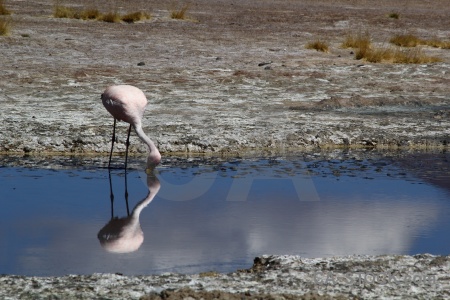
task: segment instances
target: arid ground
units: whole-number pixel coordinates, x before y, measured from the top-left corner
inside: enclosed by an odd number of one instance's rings
[[[443,1],[365,1],[361,0],[343,1],[258,1],[191,1],[184,20],[170,19],[170,13],[187,3],[172,1],[58,1],[59,5],[68,6],[80,10],[94,7],[104,13],[114,11],[121,13],[144,11],[151,14],[151,19],[129,24],[52,17],[55,1],[3,1],[10,12],[11,33],[0,38],[0,121],[0,151],[4,153],[105,153],[109,151],[112,119],[101,104],[100,95],[106,86],[113,84],[133,84],[145,91],[150,103],[145,114],[144,129],[164,153],[204,153],[281,152],[316,147],[353,147],[442,149],[448,148],[450,128],[450,49],[419,46],[422,54],[440,58],[441,62],[422,64],[371,63],[355,59],[354,49],[345,49],[340,46],[348,34],[369,34],[374,46],[389,48],[389,39],[398,34],[412,34],[423,39],[450,40],[450,6]],[[326,53],[304,48],[308,43],[319,39],[330,46]],[[146,152],[145,146],[133,136],[131,152]],[[123,123],[119,130],[119,149],[123,151],[126,128]],[[396,13],[398,18],[389,17]]]

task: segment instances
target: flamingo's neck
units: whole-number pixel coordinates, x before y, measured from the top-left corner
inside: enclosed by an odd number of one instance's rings
[[[147,163],[150,165],[156,166],[160,162],[161,158],[160,152],[159,151],[151,139],[143,132],[142,127],[140,124],[138,124],[134,126],[136,132],[140,139],[147,145],[149,150],[149,154]]]

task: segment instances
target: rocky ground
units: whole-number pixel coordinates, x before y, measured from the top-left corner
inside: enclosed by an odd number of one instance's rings
[[[352,148],[446,150],[450,140],[450,49],[422,47],[423,54],[439,57],[443,62],[430,64],[371,63],[355,59],[351,49],[342,49],[340,45],[348,33],[368,32],[376,46],[387,46],[390,38],[396,34],[412,33],[422,38],[450,39],[450,7],[443,1],[387,1],[346,0],[292,1],[284,0],[190,1],[187,20],[172,20],[169,16],[171,8],[184,3],[153,1],[59,1],[60,4],[80,8],[93,6],[105,12],[115,10],[122,13],[143,10],[151,13],[152,19],[132,24],[52,18],[54,1],[3,1],[10,11],[11,35],[0,37],[0,152],[8,155],[37,154],[104,154],[109,151],[112,120],[100,102],[100,95],[106,86],[113,84],[133,84],[145,91],[150,103],[144,119],[144,129],[157,144],[164,156],[178,153],[211,154],[285,153],[321,148]],[[246,298],[299,299],[362,298],[417,299],[449,297],[449,257],[413,256],[354,257],[317,259],[293,257],[259,257],[252,269],[228,274],[207,273],[194,275],[166,274],[159,276],[127,277],[116,274],[73,275],[57,278],[0,276],[0,296],[4,299],[135,299]],[[307,43],[317,39],[325,41],[331,46],[328,54],[304,48]],[[145,146],[133,136],[131,154],[146,152]],[[125,125],[119,128],[118,150],[124,151]],[[398,19],[388,17],[393,12],[400,14]]]

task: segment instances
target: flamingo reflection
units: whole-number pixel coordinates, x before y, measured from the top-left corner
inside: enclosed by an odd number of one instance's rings
[[[126,187],[125,190],[125,195],[127,210],[127,216],[122,218],[114,217],[114,212],[113,205],[114,197],[112,189],[111,174],[109,173],[110,190],[111,200],[111,220],[99,231],[97,236],[101,245],[106,251],[116,253],[126,253],[136,251],[141,245],[144,239],[144,235],[140,225],[139,218],[141,211],[151,202],[158,192],[160,188],[160,182],[154,173],[147,174],[147,184],[149,191],[148,195],[136,205],[130,215],[128,205],[128,195]],[[126,183],[126,171],[125,173],[125,185]]]

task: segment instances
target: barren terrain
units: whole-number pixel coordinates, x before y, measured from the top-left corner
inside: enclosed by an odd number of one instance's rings
[[[152,19],[132,24],[52,18],[54,1],[6,1],[5,5],[11,12],[11,35],[0,37],[0,151],[4,153],[105,153],[109,151],[112,119],[101,104],[100,95],[107,85],[124,83],[135,85],[145,91],[150,103],[145,115],[144,131],[155,140],[162,153],[204,153],[283,152],[315,147],[353,147],[442,149],[448,148],[450,128],[450,50],[423,46],[422,53],[440,58],[443,62],[430,64],[369,63],[354,58],[353,50],[339,47],[347,34],[369,32],[374,45],[386,46],[394,34],[412,33],[422,38],[450,39],[450,7],[443,1],[366,1],[362,0],[320,1],[192,1],[185,20],[170,19],[170,10],[184,2],[136,1],[75,1],[58,3],[80,9],[94,7],[104,12],[115,10],[122,13],[142,10],[151,13]],[[327,42],[331,48],[328,53],[305,49],[307,43],[317,39]],[[147,151],[144,146],[133,136],[131,152],[135,153]],[[124,151],[125,127],[123,123],[119,133],[119,149]],[[400,14],[398,19],[388,17],[393,12]]]

